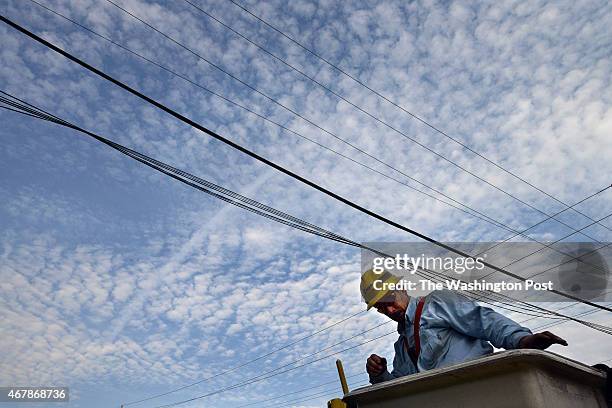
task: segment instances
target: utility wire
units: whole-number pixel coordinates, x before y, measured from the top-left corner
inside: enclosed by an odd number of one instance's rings
[[[593,314],[600,311],[601,310],[595,309],[591,309],[587,311],[575,314],[574,317],[580,317]],[[566,309],[580,305],[579,303],[571,303],[569,304],[558,309],[557,308],[558,311]],[[606,297],[608,294],[612,293],[612,290],[603,293],[597,296],[596,298]],[[565,320],[567,321],[554,322],[556,323],[550,326],[549,327],[561,324],[566,323],[571,320]],[[523,321],[522,323],[533,320],[533,319],[537,319],[537,317],[532,317],[534,318],[529,318]]]
[[[512,262],[504,266],[504,268],[513,265],[542,251],[547,248],[551,248],[551,246],[557,243],[574,235],[580,231],[590,227],[599,222],[595,221],[585,226],[580,228],[577,232],[573,232],[562,237],[552,242],[547,244],[543,247],[537,250],[512,261]],[[600,218],[599,221],[605,220],[611,217],[612,213],[607,215]],[[604,244],[605,246],[610,244]],[[601,267],[598,268],[601,269]]]
[[[199,11],[251,44],[293,70],[299,74],[345,102],[395,131],[412,141],[420,145],[421,144],[409,137],[385,122],[369,113],[346,98],[307,74],[298,68],[292,65],[285,60],[271,52],[267,49],[236,30],[213,15],[189,0],[183,0],[187,3]],[[566,210],[573,207],[561,202],[566,208]],[[421,146],[436,154],[433,150],[421,145]],[[447,159],[447,161],[455,165],[457,164]],[[548,218],[553,218],[557,215],[553,215]],[[589,218],[586,214],[579,213]],[[476,177],[473,173],[469,173]],[[128,14],[132,15],[129,11]],[[504,169],[504,171],[509,172]]]
[[[540,225],[550,218],[546,218],[535,224],[503,240],[498,242],[475,255],[477,257],[489,251],[518,236],[518,235],[525,236],[524,234],[528,231]],[[611,184],[582,199],[565,209],[553,215],[557,215],[586,201],[612,188]],[[596,266],[599,270],[603,268],[589,263],[581,259],[595,250],[577,257],[573,257],[569,260],[561,264],[536,274],[538,275],[544,273],[551,269],[555,268],[573,260],[578,260],[592,266]],[[555,242],[558,242],[575,234],[572,233]],[[605,248],[611,245],[612,243],[608,243],[597,249]],[[553,244],[545,244],[537,241],[548,248]],[[587,228],[593,225],[592,223],[582,228],[583,229]],[[551,248],[557,252],[562,253],[556,249]],[[533,252],[527,256],[532,256],[535,252]],[[490,273],[483,278],[490,276]],[[530,278],[537,275],[533,275],[527,278]],[[603,219],[608,218],[609,216],[602,218]],[[510,266],[508,264],[504,267]],[[521,259],[515,261],[517,262]]]
[[[382,172],[326,146],[295,131],[277,122],[211,90],[176,72],[111,39],[48,7],[34,0],[29,1],[52,13],[68,21],[110,43],[181,79],[207,92],[256,116],[277,126],[337,155],[391,180],[479,219],[514,233],[508,240],[519,235],[542,245],[546,244],[507,225],[471,207],[424,183],[374,156],[349,142],[334,135],[339,140],[351,147],[424,187],[437,193],[465,208],[469,211],[443,200]],[[540,221],[538,225],[597,195],[606,190],[606,188]],[[564,255],[571,256],[554,248],[552,249]]]
[[[268,27],[281,35],[299,47],[334,69],[346,77],[358,84],[426,126],[491,164],[534,189],[566,207],[566,210],[571,208],[577,213],[585,217],[591,221],[596,221],[588,215],[581,212],[528,181],[524,178],[509,170],[458,139],[449,135],[449,134],[418,115],[410,111],[395,101],[384,95],[366,84],[361,80],[317,53],[259,16],[255,14],[234,0],[228,0],[234,5]],[[214,19],[231,30],[270,55],[272,54],[259,45],[248,39],[200,8],[196,7],[205,14]],[[273,55],[274,57],[292,68],[294,68],[278,57]],[[611,231],[611,228],[603,224],[598,224]],[[188,0],[183,0],[191,3]]]
[[[225,189],[205,181],[162,163],[163,168],[154,164],[150,163],[151,161],[161,163],[136,152],[138,155],[131,154],[131,150],[102,138],[101,136],[93,135],[93,136],[118,150],[123,153],[155,169],[173,177],[180,181],[185,182],[189,185],[205,192],[207,191],[192,183],[186,181],[172,173],[179,173],[187,174],[187,176],[194,180],[200,180],[210,186],[217,190],[225,190]],[[13,106],[21,107],[29,112],[40,115],[42,119],[48,120],[65,125],[74,129],[83,131],[76,126],[54,116],[30,104],[4,92],[0,90],[0,93],[9,96],[26,104],[30,107],[24,107],[13,102]],[[321,236],[351,245],[358,246],[363,249],[367,249],[384,257],[390,257],[392,256],[349,240],[348,239],[329,232],[326,234]],[[419,275],[423,276],[435,281],[435,280],[440,281],[439,277],[448,277],[436,272],[428,270],[420,270]],[[526,302],[520,301],[518,302],[525,305],[532,309],[539,310],[549,314],[560,316],[566,319],[571,319],[571,318],[530,304]],[[505,303],[497,299],[493,299],[489,298],[489,300],[484,300],[485,302],[494,304],[498,307],[513,311],[518,311],[500,305],[499,303]],[[251,200],[236,193],[233,196],[245,201],[253,202],[255,200]],[[553,318],[549,316],[534,315],[523,311],[519,311],[520,313],[533,316]],[[483,298],[487,299],[487,297],[482,294],[474,300],[484,301]],[[512,299],[506,296],[492,293],[495,297]],[[258,208],[270,208],[262,204],[255,202],[255,203],[259,204]],[[5,103],[11,103],[11,101],[5,98],[0,98]],[[291,217],[286,214],[273,209],[277,213],[283,214],[287,217]],[[473,296],[463,291],[467,297],[473,298]],[[590,327],[592,326],[587,322],[580,322]],[[250,210],[250,207],[244,206],[245,209]],[[315,226],[314,226],[320,230],[327,231]],[[216,198],[226,198],[221,196]],[[44,113],[38,113],[39,110]],[[168,169],[172,174],[166,171]]]
[[[567,320],[563,321],[559,321],[550,323],[546,323],[535,328],[534,331],[538,331],[544,329],[550,328],[558,325],[567,323],[571,320]],[[593,329],[598,327],[602,330],[596,329],[603,332],[607,334],[612,334],[612,330],[606,326],[605,326],[591,322],[588,322]],[[577,319],[579,318],[583,318],[584,316],[591,315],[600,311],[601,310],[591,309],[591,310],[575,314],[573,317]]]
[[[530,257],[542,251],[547,248],[549,248],[562,253],[566,255],[571,256],[560,251],[557,251],[557,249],[552,247],[554,245],[574,235],[579,231],[590,227],[596,224],[598,222],[593,222],[581,228],[577,232],[573,232],[562,237],[552,242],[545,244],[543,244],[544,246],[538,249],[518,258],[503,266],[504,269]],[[561,265],[557,265],[551,268],[555,268],[569,262],[573,260],[581,260],[585,255],[580,255],[562,263]],[[586,262],[589,265],[601,270],[605,272],[606,270],[604,267]],[[612,213],[600,218],[599,221],[602,221],[611,217],[612,217]],[[496,273],[495,270],[481,278],[484,279]],[[528,279],[534,276],[539,275],[549,270],[549,269],[540,272],[525,279]],[[609,245],[610,243],[602,245],[599,249]],[[485,252],[484,251],[477,255],[477,256]]]
[[[255,401],[242,405],[238,406],[234,408],[242,408],[254,405],[271,401],[281,398],[301,393],[325,386],[325,385],[336,384],[338,383],[338,377],[333,380],[329,381],[312,386],[295,391],[279,395],[269,398],[262,400]],[[346,380],[356,377],[366,375],[365,371],[360,373],[358,373],[346,376]]]
[[[430,186],[380,159],[355,145],[347,140],[334,135],[337,140],[407,178],[412,181],[452,201],[457,205],[448,202],[385,173],[325,145],[298,132],[252,109],[214,91],[184,75],[155,61],[68,17],[63,14],[44,5],[35,0],[28,0],[33,3],[53,14],[70,22],[84,30],[137,57],[199,88],[208,93],[257,117],[324,149],[366,169],[447,205],[483,221],[512,232],[516,231],[485,214],[449,196],[443,192]],[[560,215],[566,209],[556,214]]]
[[[339,389],[330,388],[326,390],[321,392],[311,394],[307,396],[301,398],[285,401],[283,401],[269,405],[265,405],[260,408],[285,407],[289,406],[286,404],[295,404],[313,400],[326,396],[328,397],[338,395]],[[369,381],[356,384],[352,384],[351,387],[354,388],[362,387],[370,384]]]
[[[40,113],[41,119],[47,120],[70,127],[76,130],[83,131],[77,127],[77,126],[58,118],[55,116],[43,111],[43,113]],[[128,154],[128,149],[107,140],[106,139],[107,144],[117,149],[123,153]],[[36,109],[40,109],[33,106],[34,105],[29,104],[30,107],[25,107],[24,109],[32,113],[37,113]],[[317,354],[325,350],[335,346],[351,339],[347,339],[335,344],[332,346],[325,349],[321,350],[313,354]],[[3,103],[12,102],[6,98],[0,97],[0,102],[5,102]],[[105,141],[101,136],[95,135],[97,140]],[[157,396],[137,401],[140,402],[151,399],[158,397]],[[0,91],[4,95],[11,96],[5,92]],[[180,388],[182,389],[187,388],[187,386]],[[138,159],[142,157],[132,157]],[[167,395],[171,392],[162,394]],[[348,241],[345,238],[344,241]],[[530,314],[528,313],[522,313],[525,314]],[[14,106],[16,104],[13,102]],[[139,156],[144,156],[143,154]],[[165,167],[170,167],[169,165]],[[135,401],[131,403],[136,403]]]
[[[569,304],[564,306],[557,309],[557,311],[564,310],[575,306],[580,304],[578,303],[571,303]],[[533,319],[537,319],[540,317],[532,317],[522,321],[521,324],[526,323],[524,322],[535,320]],[[598,309],[590,309],[588,314],[593,314],[590,312],[597,312],[600,310]],[[555,324],[560,324],[568,322],[569,320],[564,319],[564,321],[560,322],[555,322]],[[611,292],[608,292],[601,295],[597,297],[605,296]],[[577,314],[573,316],[577,316],[579,314]]]
[[[83,131],[83,130],[79,128],[75,125],[70,124],[70,123],[56,117],[43,111],[43,112],[45,112],[40,114],[40,118],[45,120],[49,120],[59,124],[61,124],[65,126],[70,127],[76,130]],[[29,111],[29,113],[36,113],[35,109],[33,108],[39,109],[30,104],[28,105],[32,108],[23,109]],[[334,346],[349,340],[351,339],[346,339],[332,346],[322,350],[320,350],[313,354],[317,354],[321,352]],[[5,98],[1,98],[0,102],[6,103],[11,101]],[[114,147],[121,146],[111,142],[111,147]],[[105,139],[99,136],[95,135],[98,140],[103,139]],[[0,91],[2,94],[11,96],[10,95],[4,92]],[[123,152],[121,153],[126,153],[126,151],[124,150],[119,150]],[[588,326],[594,328],[598,329],[596,327]],[[130,150],[126,148],[125,148],[123,149]],[[355,337],[357,336],[353,336],[353,338]],[[555,314],[559,315],[558,313]],[[303,360],[304,358],[300,359]],[[112,145],[117,145],[115,146]],[[145,155],[140,155],[143,156]],[[599,330],[602,331],[604,330]],[[276,370],[278,369],[277,367]]]
[[[205,58],[200,54],[157,28],[128,10],[111,0],[106,1],[159,34],[163,36],[172,42],[218,70],[274,103],[278,105],[323,131],[333,136],[333,134],[275,99],[258,89],[237,77],[221,67]],[[457,163],[449,159],[401,131],[376,117],[364,111],[355,105],[354,106],[377,121],[399,134],[435,155],[497,190],[545,216],[550,216],[547,213],[493,184]],[[554,219],[560,224],[574,230],[572,226],[560,220]],[[598,242],[596,238],[590,236],[582,232],[581,235]]]
[[[358,243],[274,209],[209,182],[115,143],[56,117],[44,111],[40,114],[42,119],[48,120],[82,132],[91,136],[130,157],[148,166],[190,186],[227,202],[295,228],[336,241],[371,251],[386,258],[392,256]],[[555,313],[521,301],[518,302],[525,305],[529,308],[512,305],[499,299],[513,299],[499,294],[491,293],[492,297],[481,293],[477,299],[469,292],[461,291],[467,296],[475,300],[489,299],[489,303],[494,302],[497,307],[517,312],[516,308],[530,311],[535,310],[554,315]],[[428,278],[433,281],[441,282],[443,278],[449,277],[437,272],[421,268],[418,272],[419,275]],[[35,113],[40,109],[0,90],[0,92],[30,106],[22,109]],[[203,184],[213,190],[223,192],[230,192],[237,201],[215,193],[195,183]],[[524,314],[539,317],[544,317],[524,311],[517,310]],[[275,216],[270,216],[269,212],[274,212]],[[19,106],[14,101],[12,106]],[[7,98],[0,97],[0,101]],[[310,228],[303,228],[304,224]],[[4,100],[5,104],[11,101]],[[406,267],[412,265],[407,263]],[[505,304],[510,307],[500,305]]]
[[[196,385],[201,384],[217,377],[231,372],[267,357],[278,352],[288,348],[307,339],[315,336],[358,315],[363,313],[364,311],[359,312],[351,315],[329,326],[327,326],[322,329],[316,331],[305,337],[299,339],[251,360],[223,371],[217,374],[175,389],[139,400],[126,403],[123,406],[133,405],[177,392]]]
[[[272,370],[246,380],[211,392],[187,399],[163,405],[156,406],[155,408],[168,408],[205,398],[248,385],[268,379],[315,363],[328,358],[365,345],[382,338],[397,333],[395,329],[394,331],[375,337],[358,344],[326,355],[297,366],[291,367],[281,371]]]
[[[586,263],[591,266],[595,266],[602,271],[606,272],[605,268],[601,266],[597,266],[584,261],[583,258],[602,249],[609,247],[612,243],[610,242],[583,254],[576,256],[570,256],[570,259],[566,260],[560,264],[553,266],[529,276],[525,279],[529,279],[543,274],[549,271],[576,260]],[[539,249],[517,259],[504,266],[503,268],[507,268],[507,267],[517,263],[522,260],[526,259],[543,250],[550,247],[555,244],[575,234],[571,233],[550,243]],[[599,219],[602,220],[612,217],[612,213],[611,213]],[[485,279],[496,272],[490,272],[481,279]],[[587,228],[595,224],[592,223],[582,228]],[[475,256],[481,255],[483,252]]]
[[[527,232],[549,220],[551,218],[546,218],[538,222],[525,229],[524,229],[505,239],[488,248],[482,252],[477,255],[487,252],[508,241],[520,235],[522,236]],[[571,208],[573,208],[608,190],[608,189],[612,188],[612,184],[611,184],[582,199],[568,207],[552,215],[551,217],[559,215],[564,212]]]
[[[393,257],[388,254],[355,242],[291,216],[235,193],[231,192],[233,197],[238,199],[242,202],[237,202],[226,198],[183,178],[182,176],[203,184],[217,191],[230,191],[214,184],[155,160],[83,129],[73,124],[67,122],[5,92],[0,92],[28,105],[23,109],[32,113],[43,112],[39,114],[42,119],[48,120],[82,132],[110,146],[150,167],[178,180],[190,186],[248,210],[254,210],[243,202],[256,203],[257,208],[266,209],[284,217],[279,219],[275,217],[272,219],[311,233],[343,243],[366,249],[384,257]],[[439,279],[449,277],[437,272],[421,268],[417,273],[434,281]],[[565,318],[570,318],[522,301],[517,301],[532,309]],[[491,299],[497,306],[512,311],[516,311],[500,305],[498,299]],[[494,297],[514,300],[504,295],[491,293]],[[304,224],[314,227],[317,231],[301,228]],[[285,222],[287,218],[298,221],[298,223]],[[269,214],[259,211],[252,211],[262,215],[266,216]],[[468,292],[462,291],[466,296],[473,298]],[[477,300],[487,297],[481,294]],[[531,313],[521,312],[525,314],[535,316]],[[13,106],[18,106],[17,102],[13,102]],[[2,102],[7,103],[6,97],[1,99],[6,99]],[[324,231],[325,235],[318,232]],[[412,264],[407,264],[406,267]]]
[[[570,208],[569,206],[568,209]],[[498,167],[499,167],[499,166],[498,165]],[[558,200],[557,199],[557,201],[558,201]]]
[[[265,354],[241,364],[226,370],[218,374],[176,389],[147,398],[141,400],[129,402],[123,405],[131,405],[146,401],[151,399],[160,397],[205,382],[218,376],[224,374],[234,371],[247,365],[260,360],[289,347],[321,333],[350,319],[366,312],[362,310],[334,323],[316,331],[308,335]],[[101,136],[95,138],[119,150],[125,154],[130,155],[129,149],[123,147],[108,140],[102,140]],[[74,127],[70,124],[56,117],[53,117],[49,115],[41,115],[41,119],[50,120],[68,127]],[[0,102],[7,103],[11,103],[5,98],[0,97]],[[3,107],[3,108],[22,113],[14,109]],[[6,92],[0,91],[3,95],[8,95]],[[26,113],[27,115],[37,117],[30,113]],[[324,236],[329,239],[334,239],[330,236]]]
[[[202,8],[195,4],[189,0],[183,0],[187,3],[208,17],[272,57],[321,87],[339,98],[355,107],[355,105],[325,85],[306,74],[302,71],[247,37]],[[518,232],[501,242],[507,242],[506,241],[524,233],[524,232],[533,228],[569,209],[573,209],[577,205],[606,190],[612,186],[609,186],[597,192],[570,206],[549,195],[552,198],[564,205],[565,209],[549,216],[545,219],[530,227],[524,231]],[[600,223],[604,219],[595,220],[583,213],[576,210],[575,211],[593,221],[594,222],[565,237],[568,237],[585,229],[595,224],[606,226]],[[535,188],[539,191],[542,191],[534,186],[517,176],[496,164],[485,157],[470,149],[472,151],[503,170],[507,173],[511,174]],[[445,133],[440,131],[426,122],[417,117],[415,117],[428,125],[433,129],[438,131],[448,137]],[[487,251],[501,244],[500,242],[487,250]],[[378,96],[385,97],[373,90]],[[460,143],[464,148],[470,148]],[[351,79],[356,80],[351,76],[347,74]],[[549,248],[550,244],[545,246]],[[406,112],[413,116],[410,112]],[[537,253],[535,252],[527,256]],[[357,81],[362,86],[361,82]],[[455,142],[456,140],[451,138]]]
[[[554,266],[530,276],[529,278],[535,277],[545,273],[553,269],[554,269],[571,262],[575,260],[578,260],[586,256],[596,252],[603,249],[610,247],[612,245],[612,241],[611,243],[606,244],[599,247],[579,256],[575,257],[573,257],[565,261],[558,265]]]
[[[304,231],[316,234],[322,237],[375,252],[384,257],[391,257],[391,255],[379,252],[373,249],[332,233],[325,230],[326,234],[322,234],[304,228],[299,224],[290,223],[276,217],[271,217],[267,214],[253,209],[240,203],[220,195],[215,194],[192,183],[186,181],[186,184],[203,191],[218,198],[240,207],[264,216],[273,220]],[[127,155],[165,174],[184,182],[182,179],[176,177],[171,173],[182,173],[180,175],[203,184],[204,183],[216,190],[222,190],[229,191],[218,186],[177,169],[163,163],[159,165],[150,163],[153,162],[160,163],[153,159],[119,145],[114,144],[114,148]],[[516,308],[523,309],[517,311],[525,315],[555,319],[554,317],[537,315],[527,312],[534,309],[533,305],[524,302],[529,308],[513,305],[490,296],[481,294],[478,298],[475,298],[467,292],[462,292],[467,296],[475,300],[489,299],[489,303],[494,302],[500,308],[517,312]],[[433,281],[442,282],[441,278],[445,277],[439,273],[425,269],[421,269],[418,274]],[[254,200],[251,200],[232,192],[234,197],[244,201],[254,202]],[[270,210],[270,208],[260,203],[255,202],[259,208]],[[295,218],[276,210],[272,209],[274,211],[281,214],[286,218]],[[490,293],[495,297],[502,297],[501,294]],[[502,306],[501,304],[505,304],[511,308]],[[106,143],[112,146],[112,141]],[[314,226],[317,229],[322,230],[320,227]],[[301,224],[306,223],[300,220]],[[544,310],[544,311],[551,314],[551,312]],[[5,94],[2,90],[1,93]]]
[[[273,217],[272,219],[290,226],[319,235],[323,237],[371,251],[385,257],[391,257],[391,255],[381,252],[338,235],[274,209],[209,182],[175,168],[110,141],[102,137],[83,130],[72,124],[68,124],[68,127],[81,131],[116,149],[134,159],[163,173],[202,191],[245,209],[255,212],[260,215],[269,216],[261,211],[253,211],[253,208],[241,203],[244,202],[280,216],[283,218]],[[216,194],[184,179],[185,178],[203,184],[214,190],[222,192],[230,192],[232,196],[242,202],[238,202]],[[439,273],[421,268],[419,275],[438,281],[442,278],[449,278]],[[67,122],[43,111],[40,115],[43,119],[65,125]],[[30,106],[22,109],[35,113],[40,109],[0,90],[0,92]],[[302,228],[303,224],[317,231]],[[528,306],[530,310],[535,309],[532,305],[522,302]],[[485,295],[480,295],[478,300],[482,300]],[[497,304],[501,300],[491,299]],[[499,298],[501,294],[491,294]],[[22,106],[13,102],[13,106]],[[292,222],[285,222],[289,218]],[[321,230],[325,234],[319,234]],[[466,293],[467,297],[473,297]],[[499,304],[498,307],[505,308]],[[409,263],[406,267],[411,266]],[[507,308],[512,311],[517,311]]]
[[[428,236],[389,219],[375,212],[357,204],[293,172],[224,137],[138,91],[67,52],[9,19],[4,16],[0,16],[1,21],[61,55],[134,95],[196,129],[261,162],[343,203],[369,216],[452,252],[466,258],[474,259],[471,255],[436,240]],[[611,308],[605,307],[567,293],[552,289],[551,292],[572,300],[582,302],[591,306],[612,312]],[[502,269],[487,262],[482,262],[485,266],[514,278],[524,281],[525,279],[516,274]]]

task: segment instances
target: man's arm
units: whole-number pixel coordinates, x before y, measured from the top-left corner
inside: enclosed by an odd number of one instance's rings
[[[489,308],[480,306],[466,297],[450,291],[433,292],[428,298],[430,311],[443,320],[452,328],[459,332],[469,336],[489,341],[497,348],[511,349],[522,348],[535,348],[544,349],[553,344],[568,345],[565,341],[549,332],[534,334],[527,328],[522,326],[503,315]]]

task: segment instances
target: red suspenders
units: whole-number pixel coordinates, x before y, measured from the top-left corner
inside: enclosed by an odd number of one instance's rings
[[[417,363],[420,352],[420,320],[424,305],[425,301],[425,297],[421,297],[418,302],[413,323],[413,332],[415,345],[413,353],[408,346],[407,341],[407,337],[404,337],[404,346],[410,357],[415,367],[418,369]]]

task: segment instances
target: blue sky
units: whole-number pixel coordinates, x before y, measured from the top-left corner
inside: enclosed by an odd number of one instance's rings
[[[202,379],[272,350],[362,309],[358,292],[359,251],[295,231],[224,204],[169,179],[75,132],[2,111],[0,158],[0,250],[2,350],[0,382],[7,385],[66,384],[73,388],[73,407],[114,406]],[[418,115],[566,203],[573,203],[609,184],[612,167],[611,7],[605,2],[497,2],[493,5],[434,2],[309,2],[244,2],[251,10]],[[395,241],[415,239],[354,211],[207,137],[100,79],[3,25],[0,73],[1,88],[113,140],[358,241]],[[4,1],[3,14],[80,57],[221,134],[365,206],[441,241],[489,241],[507,238],[507,232],[419,194],[302,140],[138,59],[27,1]],[[445,162],[309,82],[183,2],[123,1],[118,3],[238,77],[321,126],[431,186],[514,228],[526,228],[544,216]],[[395,177],[401,176],[280,108],[149,29],[105,1],[40,1],[44,4],[183,75],[298,132]],[[197,0],[197,5],[413,138],[543,211],[560,211],[562,206],[407,116],[223,0]],[[139,406],[148,407],[197,395],[232,384],[332,344],[384,321],[372,312],[236,372]],[[184,406],[235,406],[335,379],[333,358],[299,370]],[[551,350],[591,364],[609,358],[612,350],[607,336],[565,323],[553,329],[571,344]],[[373,352],[392,357],[392,336],[340,355],[349,374],[364,372],[365,357]],[[595,219],[608,215],[612,194],[610,190],[578,207]],[[553,240],[567,234],[569,229],[551,221],[533,231],[539,240]],[[588,224],[588,219],[568,211],[560,219],[578,228]],[[596,225],[586,231],[601,241],[610,241],[610,231]],[[393,329],[388,324],[346,344],[355,344]],[[588,317],[595,322],[611,324],[609,316],[599,312]],[[297,405],[318,407],[329,398],[323,397]],[[543,321],[525,323],[536,328]]]

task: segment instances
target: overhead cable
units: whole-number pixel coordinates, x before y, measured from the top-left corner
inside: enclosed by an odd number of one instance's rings
[[[422,194],[499,228],[504,228],[511,232],[516,232],[508,226],[477,210],[449,196],[440,190],[430,186],[396,167],[378,158],[374,155],[364,150],[347,140],[333,134],[336,139],[360,153],[374,160],[384,166],[400,174],[410,180],[450,200],[456,204],[450,203],[394,177],[387,174],[304,135],[289,127],[278,122],[271,118],[225,96],[164,65],[159,63],[124,45],[94,30],[35,0],[28,0],[53,14],[70,22],[84,30],[137,57],[190,84],[208,93],[257,117],[305,140],[366,169]]]
[[[469,259],[475,259],[471,255],[434,239],[413,229],[407,227],[347,199],[287,169],[231,140],[224,137],[181,114],[144,94],[74,56],[2,15],[0,20],[10,26],[59,54],[134,95],[196,129],[261,162],[343,203],[369,216],[456,254]],[[575,301],[582,302],[591,306],[612,312],[612,309],[589,301],[564,292],[553,289],[551,292]],[[521,276],[498,267],[487,262],[482,262],[485,266],[521,281],[525,280]]]
[[[240,405],[234,408],[242,408],[267,402],[279,399],[285,397],[301,393],[325,386],[325,385],[336,384],[338,383],[338,378],[333,378],[335,379],[329,381],[305,388],[299,390],[286,393],[269,398],[264,399],[250,402],[246,404]],[[345,377],[347,380],[356,377],[366,375],[365,371],[360,373],[352,374]]]
[[[297,366],[292,367],[279,371],[275,369],[235,384],[230,385],[210,392],[183,400],[167,404],[157,406],[154,408],[168,408],[180,405],[205,398],[235,389],[239,388],[277,376],[315,363],[320,361],[359,347],[393,334],[397,334],[396,330],[383,334],[353,346],[337,351],[307,362]]]
[[[336,241],[371,251],[384,257],[393,257],[378,250],[356,242],[277,210],[228,190],[195,176],[125,147],[70,123],[4,92],[0,90],[1,94],[10,96],[15,99],[29,105],[22,109],[34,114],[40,109],[41,119],[48,120],[82,132],[148,166],[190,186],[245,209],[265,216],[270,215],[264,211],[274,212],[274,217],[267,217],[287,225]],[[505,303],[499,299],[508,299],[516,301],[534,310],[565,318],[567,317],[546,309],[496,293],[487,296],[480,294],[478,300],[490,301]],[[427,269],[421,268],[416,272],[422,276],[438,282],[449,276]],[[209,188],[221,192],[230,192],[232,196],[231,200],[220,194],[213,193]],[[461,291],[467,296],[473,298],[470,292]],[[196,183],[203,184],[208,188],[204,188]],[[255,203],[256,210],[247,204],[253,205]],[[4,98],[0,98],[4,103],[8,103]],[[18,106],[17,102],[12,102],[13,106]],[[499,304],[498,307],[507,308]],[[310,228],[304,228],[305,224]],[[521,313],[532,315],[526,312]]]
[[[555,250],[557,250],[552,246],[576,234],[578,232],[573,232],[551,242],[546,244],[542,247],[538,249],[520,257],[503,266],[504,269],[526,259],[535,255],[548,248]],[[607,272],[607,269],[602,266],[598,265],[594,265],[590,263],[584,262],[591,266],[602,271]],[[564,261],[565,264],[574,260],[580,260],[586,255],[582,255],[576,256],[569,260]],[[556,268],[561,265],[557,265],[544,271],[539,272],[525,279],[528,279],[541,274],[551,269]],[[607,215],[600,218],[599,221],[602,221],[612,217],[612,213]],[[596,224],[596,222],[593,222],[581,228],[578,230],[582,230],[590,227]],[[610,245],[612,243],[608,243],[601,246],[596,249],[599,250]],[[495,273],[496,272],[492,272],[484,276],[483,279]],[[590,251],[594,252],[597,250]]]
[[[225,69],[207,59],[200,54],[154,26],[112,0],[105,0],[109,3],[151,29],[161,35],[206,63],[260,95],[304,120],[323,131],[333,136],[333,134],[277,100],[273,98],[264,92],[247,83]],[[366,114],[373,119],[445,161],[493,188],[528,207],[545,216],[549,216],[549,214],[492,183],[461,165],[441,154],[393,126],[347,101],[350,104]],[[552,218],[558,223],[567,227],[574,230],[574,227],[556,218]],[[581,232],[582,235],[592,240],[598,241],[585,233]]]
[[[334,137],[363,154],[371,158],[422,186],[448,199],[457,204],[450,203],[421,190],[401,180],[395,178],[326,146],[295,131],[243,105],[223,96],[184,76],[148,58],[78,22],[34,0],[29,1],[52,13],[74,24],[79,27],[149,63],[205,91],[258,117],[275,125],[341,157],[400,184],[470,215],[500,228],[505,229],[515,234],[503,241],[508,240],[519,235],[542,245],[546,244],[491,217],[449,196],[443,192],[426,184],[393,166],[381,160],[351,143],[335,135]],[[536,224],[538,225],[559,215],[607,189],[606,188],[554,214],[550,215]],[[556,249],[552,249],[564,255],[570,255]],[[580,231],[586,229],[581,227]],[[532,229],[535,225],[527,229]]]
[[[12,103],[13,108],[21,106],[23,110],[40,115],[42,119],[51,121],[68,127],[86,134],[141,162],[142,163],[195,188],[208,193],[218,198],[223,197],[183,178],[181,174],[185,175],[191,180],[204,182],[207,186],[219,191],[230,191],[197,177],[127,148],[77,126],[44,111],[1,90],[0,93],[28,105],[24,107],[1,96],[0,101],[6,103]],[[480,294],[475,298],[470,291],[460,291],[467,296],[474,299],[490,303],[494,302],[497,307],[515,311],[516,307],[523,310],[525,305],[531,310],[539,311],[562,318],[570,319],[570,317],[521,301],[509,297],[498,293],[493,293],[486,295],[481,291],[476,291]],[[257,204],[257,208],[264,209],[268,208],[276,214],[284,215],[283,221],[287,218],[297,220],[301,223],[295,225],[299,228],[304,224],[312,226],[319,232],[324,230],[325,234],[317,234],[323,237],[371,251],[385,257],[393,257],[388,254],[338,235],[274,209],[240,195],[232,192],[232,197],[248,203],[253,202]],[[421,268],[416,272],[420,275],[434,281],[438,281],[449,276],[430,270]],[[505,303],[499,299],[509,299],[517,302],[522,305],[509,308],[498,303]],[[520,310],[518,311],[524,314],[540,317],[544,317]],[[250,210],[249,206],[238,203],[240,207]],[[227,202],[233,203],[234,199]],[[587,325],[587,322],[579,322]],[[286,224],[292,226],[291,222]]]
[[[40,114],[40,118],[45,120],[49,120],[54,122],[80,131],[85,131],[77,126],[69,123],[70,122],[65,121],[45,112]],[[37,113],[36,109],[33,105],[29,104],[30,107],[25,109],[28,113],[33,114]],[[112,147],[116,148],[120,146],[113,142],[109,143],[105,143]],[[0,98],[0,102],[6,103],[11,101],[5,98]],[[94,134],[90,134],[90,136],[94,137],[99,140],[104,138]],[[126,153],[129,149],[125,148],[119,151],[123,152],[121,153]],[[5,95],[10,95],[6,93],[1,91],[0,91]],[[17,104],[13,102],[13,107]],[[314,354],[316,354],[324,350],[321,350]],[[139,154],[141,157],[145,155]],[[345,340],[337,344],[341,343],[347,340]],[[108,139],[107,142],[111,142]],[[169,168],[170,166],[165,165]],[[596,327],[588,326],[594,328]],[[332,233],[330,234],[337,235]],[[554,313],[558,315],[560,314]],[[84,132],[87,133],[87,131]],[[137,157],[132,157],[135,158]],[[238,197],[237,193],[236,194]]]
[[[34,114],[41,117],[40,119],[51,121],[68,127],[83,132],[81,128],[55,116],[13,96],[3,91],[0,91],[1,95],[5,95],[10,98],[1,97],[0,98],[1,103],[9,104],[14,107],[19,107],[30,114]],[[143,158],[160,163],[139,153],[137,155],[131,154],[132,150],[124,147],[90,132],[84,132],[85,133],[131,157],[136,159],[146,164],[148,164]],[[136,401],[131,402],[128,404],[133,404],[166,395],[206,381],[214,377],[210,377],[171,391],[160,394]],[[269,355],[279,350],[278,349],[274,351],[247,362],[241,365],[224,371],[223,374],[244,366]],[[170,166],[162,164],[166,171],[170,169],[175,170]],[[333,239],[331,235],[336,235],[330,232],[326,238]],[[235,192],[233,197],[244,198],[236,193]],[[347,239],[341,237],[341,242],[347,243]],[[285,348],[302,340],[301,339],[282,348]],[[311,337],[323,330],[321,330],[306,337]],[[335,346],[348,340],[344,340],[332,346]],[[153,167],[161,171],[163,167]],[[334,325],[349,319],[347,318],[334,324]],[[190,178],[202,180],[194,176]],[[319,353],[329,348],[317,351]],[[529,313],[523,312],[523,314],[532,315]],[[211,183],[206,182],[209,187]],[[23,103],[21,104],[17,103],[16,101]],[[28,105],[21,105],[24,103]],[[224,190],[220,188],[217,190]],[[261,205],[261,207],[267,207],[262,205]],[[354,243],[356,245],[360,244]]]
[[[387,96],[374,89],[358,78],[354,75],[349,73],[344,69],[326,59],[319,54],[287,34],[275,26],[254,13],[241,4],[234,0],[228,0],[234,5],[274,31],[278,33],[299,47],[353,81],[400,110],[414,119],[467,150],[527,185],[566,207],[566,210],[570,209],[592,221],[597,221],[588,215],[570,206],[556,197],[533,184],[524,178],[502,166],[502,165],[486,156],[470,146],[449,134],[425,119],[409,110]],[[222,22],[203,10],[199,9],[210,17],[222,24]],[[611,231],[612,229],[604,224],[598,224]],[[247,39],[251,44],[264,48]],[[232,29],[237,34],[242,35]],[[231,29],[228,25],[227,29]],[[275,56],[279,60],[280,58]]]

